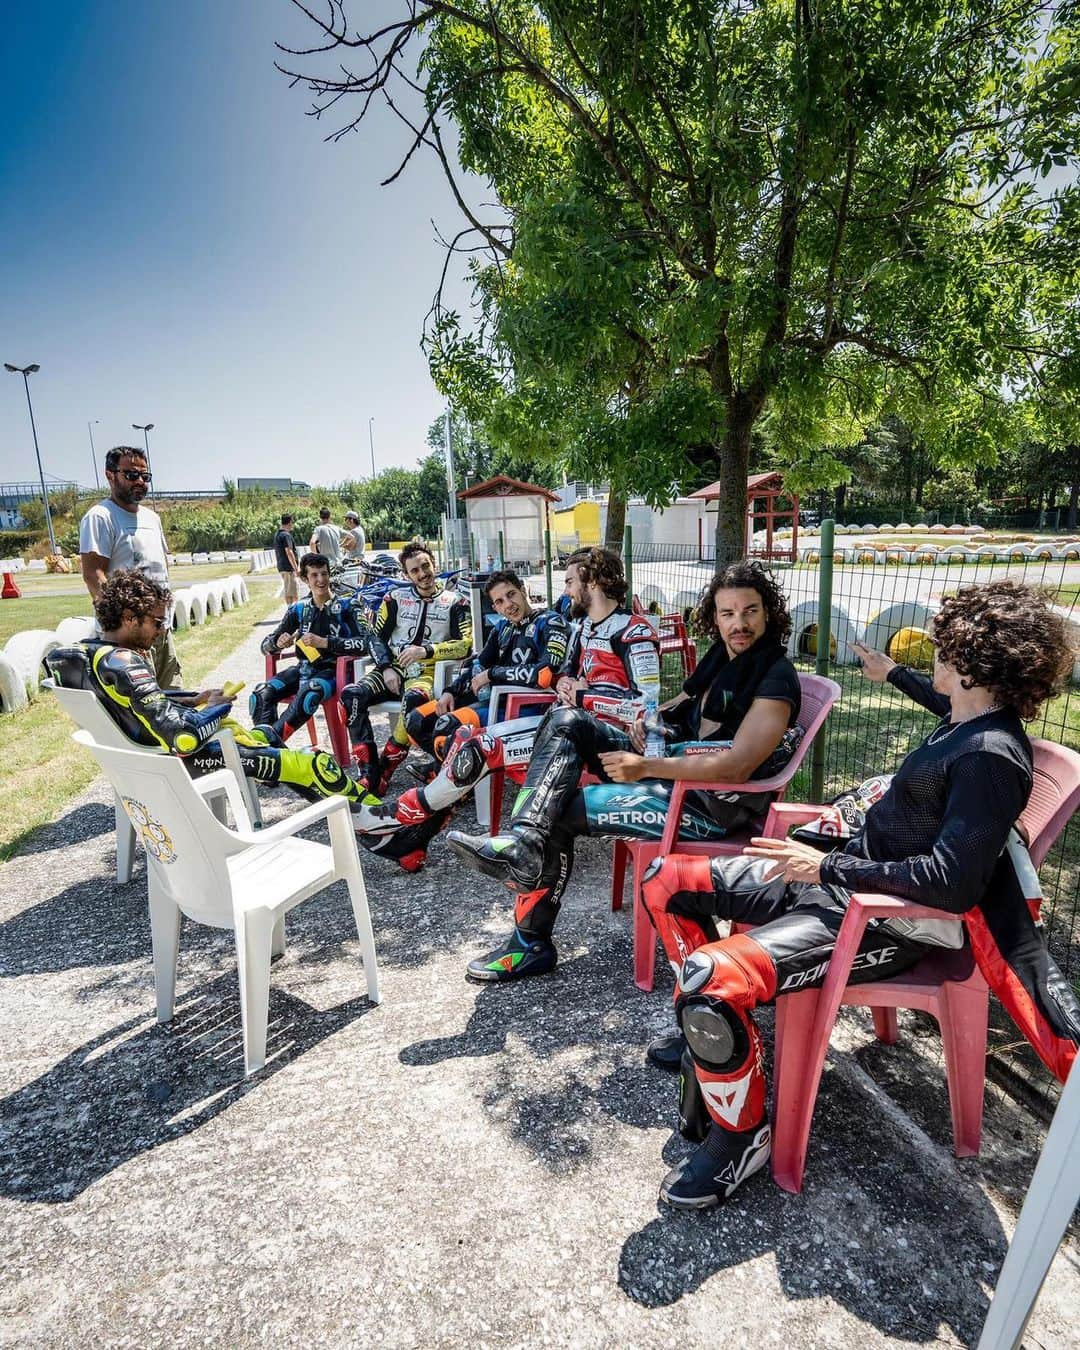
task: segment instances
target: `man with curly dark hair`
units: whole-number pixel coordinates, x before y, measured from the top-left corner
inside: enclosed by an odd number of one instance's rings
[[[193,778],[224,768],[224,760],[215,737],[230,712],[234,697],[215,687],[198,691],[161,690],[146,656],[155,638],[168,623],[169,590],[135,569],[112,572],[100,589],[93,605],[103,636],[52,651],[46,659],[53,677],[63,686],[93,692],[122,733],[137,745],[163,749],[180,756]],[[364,846],[396,861],[408,872],[422,865],[426,843],[447,819],[445,811],[420,822],[398,819],[394,810],[350,780],[334,757],[321,750],[293,750],[267,745],[265,735],[236,725],[234,729],[245,775],[270,786],[285,785],[309,800],[342,794],[350,801],[355,827]]]
[[[643,900],[676,970],[675,1006],[687,1047],[681,1064],[680,1129],[700,1147],[664,1178],[660,1198],[681,1209],[715,1206],[768,1161],[771,1143],[761,1042],[751,1010],[785,993],[822,984],[851,892],[883,892],[964,916],[965,922],[890,920],[868,926],[853,972],[853,981],[883,979],[913,965],[932,946],[961,946],[967,932],[991,933],[996,946],[986,969],[1015,960],[1014,974],[1031,960],[1015,961],[1022,946],[1034,946],[1033,927],[1022,942],[1014,937],[1028,913],[1022,892],[999,878],[998,863],[1032,788],[1032,749],[1021,723],[1060,687],[1073,661],[1064,625],[1041,593],[1007,580],[966,589],[944,602],[934,621],[935,663],[932,679],[860,644],[852,644],[868,679],[888,682],[941,719],[920,746],[908,755],[853,836],[828,855],[798,840],[756,839],[740,858],[715,859],[674,854],[650,865],[643,886]],[[1044,1023],[1072,1046],[1080,1020],[1055,995],[1043,1002]],[[1018,1006],[1039,997],[1038,979],[1012,985]],[[753,931],[716,941],[716,921],[751,925]],[[1003,975],[994,988],[1008,989],[1011,981]]]
[[[660,839],[675,782],[747,782],[776,773],[799,742],[800,683],[782,645],[791,627],[784,599],[767,570],[754,560],[729,565],[712,580],[702,605],[703,629],[717,639],[680,694],[659,711],[673,744],[671,755],[645,755],[645,723],[638,718],[624,731],[598,719],[568,697],[547,716],[538,733],[525,784],[516,803],[508,834],[491,837],[449,832],[450,847],[471,866],[516,889],[515,928],[501,948],[469,964],[466,976],[475,981],[500,981],[547,973],[557,962],[551,935],[572,866],[574,838],[586,834]],[[751,791],[735,796],[692,791],[687,795],[680,832],[690,839],[714,839],[761,822],[771,797]],[[606,595],[611,606],[627,594],[619,559],[617,576],[604,550],[593,550],[576,565],[583,584]],[[649,1056],[663,1063],[673,1052],[675,1068],[682,1053],[676,1037],[664,1037],[650,1045]],[[602,779],[600,784],[578,788],[585,767]]]

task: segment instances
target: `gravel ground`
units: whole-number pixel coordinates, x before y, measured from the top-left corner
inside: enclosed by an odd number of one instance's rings
[[[989,1094],[982,1159],[955,1161],[937,1041],[914,1015],[901,1015],[903,1044],[881,1048],[853,1013],[844,1016],[821,1090],[803,1194],[791,1197],[759,1175],[723,1209],[691,1218],[657,1205],[657,1183],[686,1147],[675,1133],[673,1081],[643,1065],[643,1043],[670,1020],[670,977],[645,996],[632,984],[629,913],[609,913],[610,844],[585,840],[557,934],[562,962],[551,977],[483,990],[463,981],[463,965],[506,931],[506,894],[462,871],[437,839],[426,872],[410,878],[374,858],[365,862],[386,1001],[367,1006],[344,888],[335,887],[296,911],[272,979],[270,1061],[257,1076],[243,1077],[232,935],[184,924],[177,1017],[168,1028],[155,1025],[143,863],[128,886],[115,885],[111,795],[100,780],[0,872],[0,1016],[6,1053],[0,1067],[0,1344],[44,1346],[453,1345],[685,1346],[973,1344],[1039,1145],[1026,1115],[999,1094]],[[1058,1257],[1024,1343],[1033,1346],[1075,1346],[1080,1280],[1074,1247]],[[228,661],[222,676],[259,678],[258,631]],[[265,797],[268,819],[294,808],[281,792]]]

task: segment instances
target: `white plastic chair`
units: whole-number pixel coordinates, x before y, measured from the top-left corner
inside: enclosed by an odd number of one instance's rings
[[[1029,1188],[997,1285],[977,1350],[1017,1350],[1040,1291],[1080,1197],[1080,1076],[1074,1064],[1066,1081]]]
[[[41,687],[53,693],[60,705],[79,728],[87,732],[96,744],[135,751],[156,756],[166,754],[164,750],[135,746],[108,715],[92,691],[67,688],[47,679]],[[232,733],[225,729],[218,736],[226,766],[232,773],[244,795],[245,807],[242,817],[237,817],[237,824],[261,826],[262,818],[255,785],[244,775],[238,749]],[[131,880],[134,857],[134,830],[117,796],[115,807],[116,834],[117,882],[124,885]],[[218,819],[224,821],[225,797],[221,788],[210,785],[213,774],[195,780],[196,791],[205,798]]]
[[[285,951],[285,915],[304,900],[342,879],[348,887],[361,948],[368,998],[373,1005],[380,1001],[375,948],[365,886],[347,800],[339,795],[307,807],[288,819],[257,834],[245,828],[230,830],[210,814],[179,758],[99,745],[86,731],[77,731],[72,738],[92,751],[116,790],[146,849],[157,1017],[163,1023],[173,1017],[181,915],[195,922],[235,931],[240,989],[245,1071],[252,1074],[265,1064],[271,957]],[[202,779],[225,790],[237,820],[243,820],[243,804],[234,776],[224,768]],[[325,818],[331,838],[330,846],[297,838],[303,829]]]

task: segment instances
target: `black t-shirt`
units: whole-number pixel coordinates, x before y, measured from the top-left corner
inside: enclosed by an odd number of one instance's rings
[[[275,535],[273,547],[276,555],[277,571],[282,572],[290,572],[294,570],[286,551],[287,549],[292,550],[294,557],[296,552],[293,536],[290,531],[282,528]]]

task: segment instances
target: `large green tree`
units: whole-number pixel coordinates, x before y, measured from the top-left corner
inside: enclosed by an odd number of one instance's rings
[[[619,466],[635,454],[651,493],[694,468],[726,484],[718,515],[717,555],[739,551],[743,529],[743,490],[754,429],[763,424],[777,456],[809,481],[844,473],[818,446],[850,444],[873,415],[905,412],[935,454],[991,458],[1017,425],[1010,403],[1057,352],[1040,287],[1065,275],[1075,216],[1074,187],[1046,189],[1048,171],[1075,164],[1078,97],[1076,5],[1018,0],[501,0],[402,0],[399,17],[364,33],[336,0],[321,14],[304,7],[324,54],[355,52],[363,68],[319,71],[314,52],[281,63],[313,90],[318,113],[358,95],[360,123],[374,96],[384,97],[412,130],[407,156],[425,145],[443,160],[467,222],[450,246],[487,249],[473,270],[488,326],[473,334],[447,315],[435,346],[448,355],[439,376],[446,391],[487,389],[492,416],[564,450],[570,441]],[[483,220],[457,184],[442,132],[450,121],[457,132],[460,163],[494,187],[502,214]],[[642,435],[588,437],[604,420],[571,427],[555,415],[566,398],[616,414],[624,430],[639,416]],[[576,350],[544,377],[534,355],[560,336]],[[545,322],[523,332],[529,308]],[[579,252],[548,248],[561,237]]]

